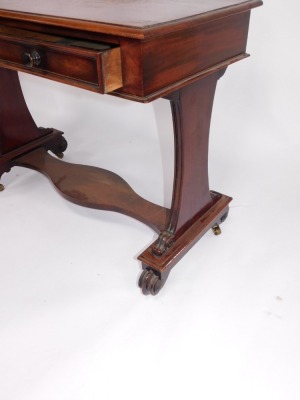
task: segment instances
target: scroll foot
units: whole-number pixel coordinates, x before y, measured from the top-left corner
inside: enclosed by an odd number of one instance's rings
[[[50,151],[57,157],[60,159],[63,159],[64,155],[63,153],[64,153],[67,148],[68,144],[65,138],[64,137],[60,137],[60,139],[58,143],[54,143],[56,144],[51,147],[50,146]]]
[[[143,294],[148,295],[148,294],[155,295],[159,293],[159,292],[162,287],[162,281],[158,275],[151,269],[145,269],[140,276],[138,284],[141,289]]]

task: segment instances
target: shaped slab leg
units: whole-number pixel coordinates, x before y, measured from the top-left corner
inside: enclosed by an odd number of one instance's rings
[[[218,79],[224,74],[226,68],[204,77],[196,82],[181,89],[165,97],[170,101],[173,118],[175,153],[174,183],[172,205],[168,222],[156,241],[138,257],[142,264],[144,271],[140,279],[139,284],[144,294],[156,294],[164,284],[172,268],[193,245],[208,229],[212,229],[215,234],[221,234],[219,225],[226,217],[228,213],[228,205],[232,198],[209,190],[208,167],[208,150],[210,123],[215,91]]]
[[[20,84],[17,71],[0,68],[0,95],[2,99],[0,102],[0,180],[3,173],[9,172],[14,163],[15,158],[35,148],[40,147],[50,150],[59,155],[66,150],[67,143],[62,136],[63,133],[51,128],[38,128],[33,119],[27,107]]]

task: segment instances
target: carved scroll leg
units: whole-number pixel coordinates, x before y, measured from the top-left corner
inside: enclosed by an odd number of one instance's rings
[[[64,155],[65,150],[66,151],[68,144],[66,140],[62,135],[59,140],[55,140],[50,144],[49,142],[45,148],[45,146],[43,147],[47,150],[49,150],[60,159],[63,159]]]
[[[68,145],[62,135],[64,133],[51,129],[38,128],[35,123],[27,107],[20,84],[17,72],[2,68],[0,68],[0,163],[0,180],[3,173],[8,172],[14,164],[14,159],[22,154],[24,154],[33,149],[38,147],[42,147],[55,153],[62,153]],[[0,188],[3,190],[3,184]]]
[[[224,74],[225,68],[205,77],[165,97],[171,102],[175,141],[175,169],[172,204],[170,217],[165,229],[151,246],[138,257],[142,261],[143,269],[149,273],[143,272],[139,283],[144,293],[158,294],[158,287],[162,287],[171,269],[185,253],[207,230],[216,226],[228,211],[228,206],[231,198],[209,190],[208,169],[208,150],[210,123],[214,97],[217,81]],[[161,282],[157,283],[157,277]]]

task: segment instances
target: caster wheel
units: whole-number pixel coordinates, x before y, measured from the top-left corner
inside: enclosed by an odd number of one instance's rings
[[[0,184],[0,192],[4,191],[5,188],[4,185]]]
[[[157,275],[151,270],[145,269],[142,273],[139,280],[138,284],[141,289],[142,289],[142,293],[146,295],[148,294],[155,295],[159,292],[162,286],[162,284],[161,280],[158,275]]]
[[[212,230],[214,234],[215,236],[216,234],[216,236],[221,234],[222,232],[220,226],[217,224],[216,224],[212,226]]]
[[[218,225],[222,223],[227,219],[229,212],[229,208],[225,209],[225,212],[216,223],[212,226],[212,230],[215,236],[220,235],[222,232],[220,226]]]

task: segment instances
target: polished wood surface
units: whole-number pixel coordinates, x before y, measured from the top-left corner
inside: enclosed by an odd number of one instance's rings
[[[213,199],[210,194],[208,176],[208,153],[210,122],[216,86],[219,78],[223,75],[225,71],[219,71],[204,78],[192,85],[187,86],[173,93],[166,98],[170,99],[173,118],[175,147],[175,160],[176,166],[175,170],[172,213],[167,230],[177,235],[181,232],[183,228],[186,229],[200,212],[212,205]]]
[[[211,193],[216,197],[217,201],[198,219],[175,241],[172,247],[165,252],[159,257],[153,252],[153,246],[149,246],[143,253],[139,255],[138,259],[142,262],[145,269],[151,267],[160,273],[162,284],[164,284],[171,270],[195,244],[202,236],[218,222],[220,224],[225,221],[228,211],[228,206],[232,199],[231,197],[217,193]]]
[[[87,207],[92,208],[118,212],[132,217],[148,225],[156,231],[159,232],[163,230],[169,217],[170,211],[165,208],[152,203],[139,196],[121,177],[110,171],[90,166],[67,163],[54,157],[47,153],[45,149],[40,148],[26,155],[21,157],[16,161],[16,165],[36,170],[42,173],[50,180],[61,195],[68,200],[76,204]]]
[[[157,294],[166,281],[170,271],[195,242],[211,227],[216,235],[221,232],[219,225],[226,219],[231,198],[210,190],[208,175],[208,150],[210,123],[216,86],[229,65],[247,57],[246,49],[251,9],[262,4],[261,0],[184,0],[149,1],[92,0],[88,1],[78,0],[71,3],[12,0],[0,0],[0,92],[5,101],[0,102],[0,176],[14,166],[21,166],[39,171],[48,177],[62,196],[78,205],[120,212],[137,219],[152,227],[158,234],[157,239],[139,257],[144,270],[138,282],[144,294]],[[18,79],[17,70],[102,93],[107,93],[134,101],[147,102],[162,97],[170,102],[174,128],[175,156],[173,196],[171,208],[167,209],[143,199],[119,176],[102,168],[66,163],[48,154],[49,150],[60,158],[68,146],[61,131],[51,128],[38,128],[31,116],[24,99]]]
[[[0,102],[0,179],[3,174],[10,171],[11,167],[15,165],[14,161],[20,156],[38,147],[41,147],[46,150],[50,150],[57,154],[65,151],[67,146],[66,142],[62,137],[62,132],[54,129],[49,129],[39,128],[34,121],[26,104],[19,81],[18,74],[16,71],[0,68],[0,91],[2,98]]]
[[[0,66],[16,70],[30,73],[60,82],[102,93],[107,93],[122,87],[121,55],[119,47],[116,47],[103,43],[74,39],[66,37],[50,35],[0,25]],[[38,58],[35,62],[30,63],[31,54],[35,54]]]
[[[104,33],[117,34],[121,36],[137,37],[141,38],[155,31],[159,32],[162,25],[168,26],[172,24],[171,30],[175,30],[180,27],[182,22],[188,27],[205,20],[223,17],[235,13],[249,10],[262,4],[261,0],[183,0],[166,0],[162,1],[154,0],[108,0],[78,0],[74,2],[63,2],[56,0],[45,2],[38,0],[0,0],[0,16],[34,22],[41,21],[50,25],[65,26],[70,28],[104,32]]]
[[[165,90],[168,86],[196,76],[212,66],[216,66],[226,60],[228,65],[236,57],[245,55],[250,14],[248,11],[244,13],[230,16],[221,20],[206,22],[194,28],[168,34],[158,46],[157,40],[153,39],[141,44],[141,52],[142,80],[138,76],[133,76],[130,87],[127,85],[126,78],[121,92],[125,91],[143,97],[147,97],[151,99],[156,92]],[[134,59],[139,60],[137,55]]]
[[[190,29],[186,29],[166,35],[163,40],[159,40],[155,37],[145,41],[119,38],[118,43],[109,37],[101,37],[101,42],[94,34],[86,40],[77,40],[78,32],[74,33],[66,30],[62,32],[52,31],[50,36],[45,26],[35,27],[31,25],[23,29],[12,27],[12,22],[5,21],[5,25],[0,25],[0,66],[34,74],[102,93],[112,92],[116,95],[138,101],[148,102],[174,91],[196,80],[200,77],[221,69],[247,56],[246,47],[250,13],[248,11],[243,13],[229,16],[220,20],[215,20],[201,24]],[[24,55],[36,51],[41,55],[41,64],[28,66],[24,60]],[[104,49],[94,48],[96,44]],[[38,27],[42,32],[35,32]],[[72,39],[73,33],[76,38]]]
[[[30,1],[24,2],[13,0],[8,2],[1,0],[0,5],[0,24],[7,29],[23,29],[24,34],[14,34],[31,40],[33,47],[40,34],[40,45],[50,63],[49,68],[33,68],[29,73],[40,74],[50,79],[54,79],[102,93],[112,92],[118,96],[141,102],[149,102],[181,88],[206,74],[212,73],[211,69],[221,69],[245,57],[250,15],[250,10],[262,4],[260,0],[239,1],[235,0],[189,1],[107,1],[76,1],[71,8],[68,3]],[[63,49],[65,54],[70,52],[70,56],[63,59],[60,52],[59,61],[57,52],[53,52],[53,43],[57,36],[75,38],[92,42],[101,42],[113,48],[109,51],[105,51],[101,57],[105,62],[92,60],[77,51],[77,60],[73,50]],[[3,61],[0,53],[0,65],[13,69],[13,64],[8,65],[6,56]],[[26,72],[26,68],[19,62],[17,68]],[[13,53],[17,50],[11,45],[7,52]],[[76,63],[82,63],[82,68],[73,69]],[[52,41],[44,35],[56,37]],[[61,65],[62,71],[54,71]],[[99,77],[97,82],[96,67]],[[27,40],[26,46],[30,45]]]
[[[35,139],[40,138],[40,133],[26,105],[19,81],[17,73],[9,70],[0,69],[0,91],[2,99],[0,102],[0,130],[1,134],[0,145],[0,156]],[[20,134],[20,126],[22,126],[23,134]]]

